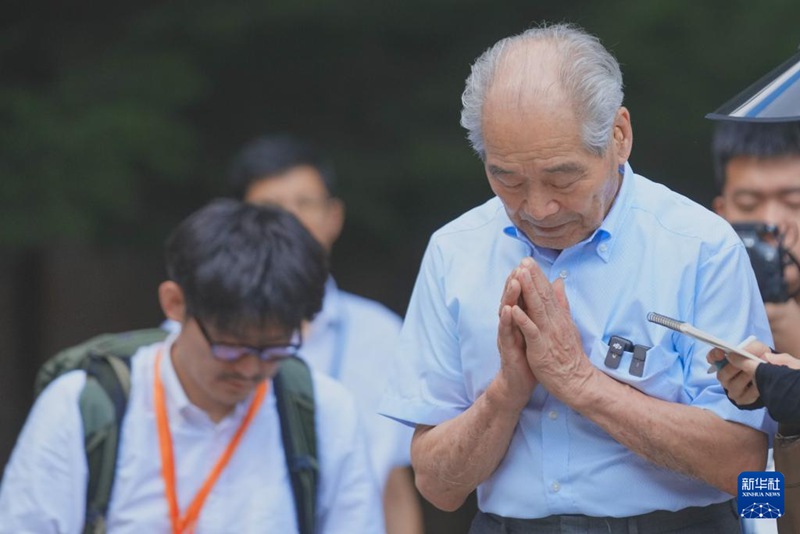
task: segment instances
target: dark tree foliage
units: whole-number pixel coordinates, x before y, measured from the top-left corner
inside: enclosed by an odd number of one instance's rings
[[[287,130],[310,137],[329,149],[341,176],[341,194],[348,206],[348,227],[334,257],[334,268],[344,272],[345,285],[372,287],[399,281],[396,307],[401,308],[425,242],[433,229],[490,195],[479,160],[470,151],[458,122],[461,90],[472,60],[493,41],[542,21],[574,21],[600,37],[622,62],[635,134],[632,162],[637,170],[707,204],[713,195],[708,149],[711,124],[702,117],[794,52],[800,42],[800,4],[788,0],[755,4],[741,0],[695,2],[563,1],[559,2],[444,0],[393,2],[290,0],[260,2],[197,0],[193,2],[84,3],[42,2],[9,8],[0,27],[0,245],[27,246],[68,241],[159,246],[169,227],[209,198],[222,192],[226,163],[236,147],[256,134]]]

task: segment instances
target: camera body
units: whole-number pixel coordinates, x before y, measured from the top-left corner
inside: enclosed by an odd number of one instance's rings
[[[744,222],[731,224],[742,240],[748,253],[757,281],[762,298],[764,302],[786,302],[789,297],[788,287],[783,274],[784,268],[787,264],[787,251],[783,246],[783,237],[776,226],[759,222]]]

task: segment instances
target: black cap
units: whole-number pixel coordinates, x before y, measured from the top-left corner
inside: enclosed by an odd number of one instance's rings
[[[800,120],[800,51],[741,92],[714,112],[706,115],[707,119],[753,122],[783,122]]]

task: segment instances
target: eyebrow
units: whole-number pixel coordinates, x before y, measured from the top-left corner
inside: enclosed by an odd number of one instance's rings
[[[763,194],[765,194],[758,190],[754,189],[738,189],[732,192],[732,196],[751,195],[758,195],[763,196]]]
[[[578,174],[586,172],[585,166],[574,162],[568,162],[564,163],[558,164],[542,169],[546,174],[557,174],[561,173],[568,174]],[[501,168],[495,165],[488,165],[487,169],[492,176],[506,176],[516,174],[512,171]]]
[[[513,174],[513,172],[496,166],[497,165],[489,165],[488,168],[489,173],[495,176],[503,176]]]
[[[571,162],[567,162],[565,163],[559,164],[543,169],[543,171],[550,174],[563,173],[579,173],[585,171],[585,167],[577,163]]]
[[[800,193],[800,187],[788,187],[779,189],[773,192],[765,192],[757,189],[745,188],[738,189],[733,192],[733,196],[743,195],[744,194],[749,195],[766,196],[770,196],[774,194],[783,195],[796,193]]]

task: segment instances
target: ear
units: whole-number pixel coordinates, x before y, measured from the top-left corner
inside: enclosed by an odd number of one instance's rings
[[[335,197],[329,198],[329,204],[326,216],[325,241],[324,245],[329,252],[333,245],[340,235],[343,228],[345,217],[345,207],[343,201]]]
[[[181,323],[185,321],[186,310],[185,301],[182,289],[174,281],[164,281],[159,285],[158,292],[159,302],[163,312],[166,317]]]
[[[631,119],[629,111],[623,106],[618,109],[614,122],[613,131],[613,144],[617,159],[617,164],[624,164],[629,159],[631,152],[633,139]]]
[[[715,213],[725,218],[725,200],[722,196],[718,196],[713,199],[712,203],[712,207]]]

